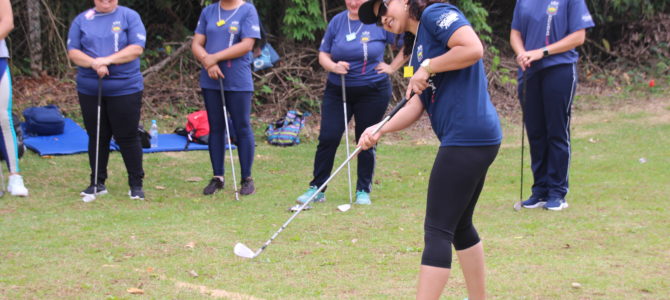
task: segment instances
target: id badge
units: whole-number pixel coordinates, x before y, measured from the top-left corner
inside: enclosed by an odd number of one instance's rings
[[[346,41],[350,42],[356,39],[356,33],[351,33],[346,35]]]
[[[217,27],[221,27],[221,26],[225,25],[226,21],[224,20],[220,20],[216,23]]]
[[[410,78],[414,75],[414,71],[413,66],[405,66],[403,69],[404,72],[403,77],[406,78]]]

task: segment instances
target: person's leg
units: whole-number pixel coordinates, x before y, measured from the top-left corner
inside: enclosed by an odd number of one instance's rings
[[[568,177],[571,151],[570,138],[570,129],[571,107],[577,83],[577,76],[575,64],[565,64],[552,67],[546,70],[542,85],[543,94],[542,96],[545,100],[545,109],[544,114],[547,121],[547,136],[548,140],[547,163],[547,174],[548,198],[553,199],[563,199],[568,191]]]
[[[357,142],[365,129],[381,121],[386,110],[391,97],[391,87],[389,79],[373,83],[369,86],[355,87],[346,90],[352,90],[351,97],[348,97],[349,105],[354,116],[355,120],[355,141]],[[358,162],[357,172],[358,178],[356,186],[357,191],[371,192],[373,178],[376,159],[376,147],[360,152],[357,158]]]
[[[468,299],[477,300],[486,298],[485,273],[485,268],[484,251],[482,242],[481,241],[471,247],[463,250],[457,250],[457,254],[461,268],[463,272],[468,292]]]
[[[213,176],[224,177],[224,161],[225,129],[225,123],[223,113],[223,108],[221,96],[219,90],[202,89],[202,91],[210,127],[209,150],[210,159],[213,171]]]
[[[428,189],[424,239],[425,245],[422,260],[417,298],[422,299],[438,299],[448,279],[452,259],[451,244],[459,251],[470,248],[480,242],[477,232],[472,223],[472,214],[478,198],[488,166],[492,163],[497,153],[499,146],[487,146],[483,147],[446,147],[440,148],[432,170]],[[484,279],[481,275],[478,279],[471,278],[468,286],[474,289],[469,294],[474,297],[484,294]],[[483,264],[479,267],[468,260],[466,268],[468,273],[467,278],[475,275],[484,273]]]
[[[88,151],[89,163],[91,170],[90,185],[93,185],[95,181],[95,164],[97,113],[97,103],[98,99],[97,95],[86,95],[78,92],[78,96],[84,124],[88,135]],[[109,156],[109,151],[112,134],[106,111],[106,106],[107,98],[103,97],[101,106],[100,125],[100,137],[98,165],[98,175],[97,173],[98,184],[104,185],[107,178],[107,167]]]
[[[10,70],[6,58],[0,58],[0,152],[8,166],[9,174],[7,190],[14,196],[28,196],[28,190],[24,187],[23,179],[19,173],[20,171],[19,167],[18,144],[12,113],[12,86]]]
[[[226,107],[232,120],[232,128],[229,129],[231,136],[237,136],[238,156],[240,161],[241,177],[241,181],[240,194],[245,195],[249,195],[255,193],[255,189],[254,182],[252,178],[252,168],[254,160],[255,150],[255,142],[252,128],[250,122],[251,105],[253,92],[232,92],[225,92],[226,102]]]
[[[143,167],[143,152],[140,141],[138,131],[142,102],[142,91],[134,94],[107,98],[107,115],[115,141],[119,146],[128,175],[128,183],[131,188],[141,188],[143,185],[144,172]]]
[[[238,154],[240,161],[240,166],[242,178],[246,178],[251,177],[255,151],[255,142],[252,128],[250,123],[251,103],[253,92],[237,92],[229,91],[225,92],[226,102],[226,108],[230,115],[233,125],[231,129],[231,139],[234,132],[237,138]]]
[[[544,111],[544,102],[541,82],[542,72],[538,72],[528,78],[528,85],[525,99],[520,99],[523,103],[525,124],[529,143],[531,160],[531,168],[533,173],[534,181],[532,188],[533,196],[545,198],[547,194],[547,180],[546,176],[547,168],[546,164],[547,142],[546,121]],[[523,84],[520,84],[518,90],[520,97],[523,97]]]
[[[341,94],[341,87],[328,83],[324,93],[321,111],[321,116],[319,142],[315,156],[314,162],[313,179],[310,183],[310,186],[321,186],[329,177],[333,167],[335,155],[344,131],[343,116],[343,108]]]

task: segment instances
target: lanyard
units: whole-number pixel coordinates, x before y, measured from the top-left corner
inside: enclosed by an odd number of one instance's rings
[[[218,9],[218,22],[216,23],[218,27],[225,25],[238,11],[240,7],[244,4],[243,2],[241,6],[240,4],[233,12],[233,13],[224,20],[221,17],[221,11],[222,9],[220,5],[221,4],[217,5]]]

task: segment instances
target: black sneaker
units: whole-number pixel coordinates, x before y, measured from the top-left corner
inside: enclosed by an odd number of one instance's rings
[[[80,191],[80,196],[89,196],[93,195],[94,191],[94,186],[92,183],[91,185],[81,192]],[[100,183],[98,183],[96,193],[96,195],[103,195],[108,193],[108,192],[104,184]]]
[[[130,197],[130,199],[139,200],[143,200],[145,199],[145,195],[143,190],[142,187],[130,187],[128,194]]]
[[[253,178],[250,177],[242,179],[240,193],[242,195],[250,195],[255,193],[255,188]]]
[[[213,177],[210,181],[208,185],[203,189],[203,194],[206,195],[210,195],[215,193],[216,191],[225,189],[224,188],[225,182],[223,178],[215,177]]]

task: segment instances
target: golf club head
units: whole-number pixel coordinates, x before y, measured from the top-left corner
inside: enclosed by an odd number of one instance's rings
[[[295,212],[299,210],[301,205],[300,204],[296,204],[298,205],[293,206],[288,209],[289,212]],[[312,209],[312,208],[313,207],[308,205],[304,207],[303,210],[304,211]]]
[[[522,205],[521,201],[519,201],[515,203],[514,206],[514,210],[516,211],[520,211],[522,209]]]
[[[234,252],[237,256],[250,259],[255,257],[256,256],[254,252],[250,248],[245,245],[241,243],[237,243],[234,247]]]
[[[84,196],[83,195],[82,200],[83,202],[88,203],[93,201],[96,200],[96,196],[91,194],[88,194]]]
[[[338,205],[337,208],[340,212],[344,212],[348,211],[351,207],[351,205],[349,204],[341,204],[343,205]]]

